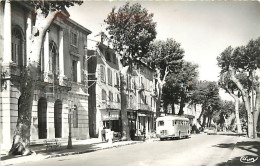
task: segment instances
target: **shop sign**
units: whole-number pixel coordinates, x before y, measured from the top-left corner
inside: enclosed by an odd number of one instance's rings
[[[107,111],[109,112],[104,111],[102,114],[102,119],[103,121],[110,120],[119,120],[119,112],[111,112]]]
[[[128,119],[132,120],[136,120],[137,114],[138,113],[132,112],[127,112],[127,115]]]

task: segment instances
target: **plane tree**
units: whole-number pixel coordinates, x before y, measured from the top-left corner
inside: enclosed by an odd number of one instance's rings
[[[158,40],[150,44],[149,50],[147,54],[146,55],[146,60],[147,64],[153,68],[156,72],[155,76],[156,86],[156,96],[157,102],[156,107],[156,117],[160,116],[160,105],[162,97],[163,91],[163,87],[165,86],[169,88],[168,84],[166,84],[167,76],[168,78],[171,74],[175,74],[179,73],[182,68],[183,63],[184,51],[182,47],[181,49],[181,44],[177,42],[173,39],[169,38],[165,40],[167,41],[162,40]]]
[[[171,104],[173,111],[171,112],[175,114],[174,105],[175,104],[179,104],[180,106],[178,111],[178,115],[183,115],[184,111],[183,109],[187,103],[191,101],[191,95],[193,92],[198,76],[198,65],[194,64],[190,62],[184,61],[181,68],[178,72],[170,73],[166,79],[166,83],[164,87],[163,88],[162,99],[165,105]]]
[[[221,68],[220,74],[227,73],[230,79],[236,85],[240,92],[247,111],[248,122],[248,137],[255,138],[256,136],[256,127],[258,120],[260,109],[260,99],[259,101],[260,93],[260,56],[259,58],[260,52],[260,38],[249,41],[246,46],[242,46],[234,48],[230,46],[225,49],[217,58],[219,67]],[[239,80],[237,76],[240,72],[246,74],[249,84],[248,86],[244,84]]]
[[[139,3],[131,4],[127,1],[125,4],[117,9],[113,8],[104,21],[106,24],[106,29],[108,33],[107,38],[108,42],[112,44],[113,49],[120,55],[122,63],[124,67],[121,72],[121,106],[122,104],[121,112],[123,132],[123,139],[130,139],[128,121],[127,117],[126,102],[126,73],[128,72],[132,72],[132,68],[134,64],[141,62],[147,53],[150,44],[156,37],[156,22],[153,21],[153,13],[149,13],[147,9],[142,7]]]
[[[191,96],[191,102],[194,104],[200,104],[202,109],[201,110],[199,117],[198,116],[197,120],[201,127],[203,127],[211,125],[211,122],[213,118],[213,115],[220,110],[220,100],[221,102],[219,95],[219,88],[216,82],[206,81],[198,81]]]
[[[235,115],[236,119],[237,131],[238,133],[242,133],[241,123],[239,113],[239,99],[241,96],[241,94],[238,88],[235,83],[231,80],[228,73],[221,73],[219,81],[219,84],[220,88],[224,89],[234,100],[235,108]],[[245,73],[238,73],[236,76],[243,85],[248,89],[249,84],[251,84],[251,81],[247,79],[247,77]]]

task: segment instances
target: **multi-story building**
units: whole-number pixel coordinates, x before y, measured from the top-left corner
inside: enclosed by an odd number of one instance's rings
[[[128,116],[129,122],[130,132],[134,130],[135,132],[135,136],[139,136],[144,134],[144,128],[145,130],[146,135],[150,135],[154,128],[154,124],[153,126],[155,115],[156,109],[156,105],[154,93],[155,89],[154,78],[154,71],[144,63],[140,62],[133,66],[132,72],[128,72],[127,81],[127,105]]]
[[[31,140],[35,140],[53,138],[68,138],[68,116],[70,107],[76,107],[72,114],[72,138],[85,139],[89,137],[88,114],[88,95],[86,78],[87,70],[87,52],[86,48],[87,44],[87,36],[92,32],[67,17],[57,17],[50,27],[45,37],[41,53],[41,70],[39,71],[33,98],[31,130]],[[23,3],[12,1],[0,2],[0,50],[0,54],[1,78],[0,109],[0,136],[1,144],[10,147],[19,114],[19,100],[21,96],[21,81],[23,81],[21,73],[27,62],[28,56],[28,51],[30,46],[28,41],[30,37],[33,23],[33,8],[23,1]]]
[[[88,61],[89,75],[89,110],[90,132],[91,136],[97,137],[103,127],[110,129],[115,132],[121,132],[120,113],[121,108],[120,93],[120,78],[119,59],[113,50],[108,47],[102,43],[98,43],[95,51],[89,51],[90,56]]]
[[[129,130],[129,134],[134,140],[134,136],[142,136],[145,128],[147,136],[152,132],[155,113],[155,99],[153,95],[154,93],[154,78],[153,80],[154,71],[142,62],[133,66],[132,70],[123,71],[123,67],[119,60],[119,58],[112,48],[110,48],[102,43],[97,43],[97,50],[90,50],[89,55],[91,56],[88,61],[89,73],[89,115],[91,136],[97,137],[100,130],[104,127],[109,128],[113,131],[118,132],[122,132],[122,124],[125,119],[120,116],[122,112],[122,104],[126,103],[127,118]],[[122,89],[121,85],[124,81],[125,93],[120,92]],[[125,79],[127,80],[121,80],[120,75],[126,74]],[[123,93],[127,95],[121,99]],[[121,101],[125,98],[125,102]]]

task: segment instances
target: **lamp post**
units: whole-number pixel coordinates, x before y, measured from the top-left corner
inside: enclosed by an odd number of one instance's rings
[[[72,149],[72,145],[71,130],[71,116],[75,108],[73,105],[72,101],[70,99],[69,102],[69,110],[68,117],[69,127],[69,131],[68,142],[67,149]]]

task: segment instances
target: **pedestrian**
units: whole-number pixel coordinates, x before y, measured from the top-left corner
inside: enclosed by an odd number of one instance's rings
[[[106,130],[105,132],[106,127],[103,127],[102,131],[101,129],[102,138],[102,142],[106,142]]]

